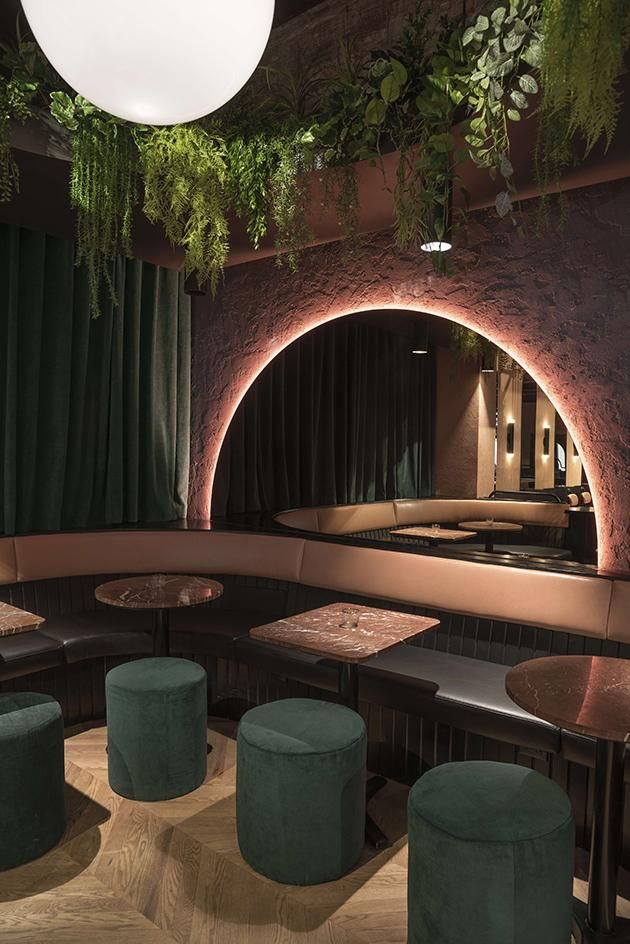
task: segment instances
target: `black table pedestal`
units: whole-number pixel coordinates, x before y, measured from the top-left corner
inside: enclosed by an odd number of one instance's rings
[[[345,705],[358,713],[358,663],[339,662],[339,693]],[[365,835],[368,841],[375,849],[380,850],[387,848],[392,844],[370,815],[366,813]],[[366,799],[368,803],[374,796],[387,782],[385,778],[380,776],[375,776],[368,779],[366,786]]]
[[[154,611],[153,646],[153,652],[154,656],[168,656],[170,651],[169,646],[169,610],[162,608]]]
[[[593,820],[589,872],[588,904],[583,914],[577,914],[574,935],[578,944],[617,944],[630,942],[630,921],[616,918],[616,892],[617,875],[621,857],[622,827],[624,788],[624,766],[625,744],[597,738]]]

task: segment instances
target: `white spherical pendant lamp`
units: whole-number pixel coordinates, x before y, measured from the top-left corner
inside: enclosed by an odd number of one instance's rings
[[[269,38],[274,10],[274,0],[22,0],[24,11],[37,41],[50,62],[70,86],[93,104],[115,116],[139,123],[168,125],[195,120],[214,111],[233,97],[255,70]]]

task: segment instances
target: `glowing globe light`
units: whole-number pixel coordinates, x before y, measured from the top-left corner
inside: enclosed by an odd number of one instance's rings
[[[274,0],[99,0],[22,0],[23,8],[36,39],[50,62],[71,87],[93,104],[115,116],[139,123],[166,125],[187,122],[211,113],[228,101],[242,88],[257,66],[268,40],[274,14]]]

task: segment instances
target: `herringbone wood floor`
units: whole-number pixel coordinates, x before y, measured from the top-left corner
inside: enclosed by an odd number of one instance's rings
[[[235,824],[235,745],[232,726],[220,721],[209,728],[210,751],[206,781],[197,791],[177,800],[148,804],[129,801],[115,795],[108,787],[105,728],[92,728],[66,740],[69,824],[61,843],[38,861],[0,875],[0,940],[5,944],[209,944],[404,944],[406,940],[406,853],[405,820],[406,788],[391,783],[373,800],[372,813],[395,841],[391,849],[377,854],[367,846],[356,870],[338,882],[307,888],[276,885],[253,872],[239,856]]]

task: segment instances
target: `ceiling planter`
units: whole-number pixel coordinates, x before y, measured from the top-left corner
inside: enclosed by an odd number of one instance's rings
[[[132,0],[82,0],[23,0],[23,7],[32,30],[46,57],[69,85],[90,102],[114,116],[141,124],[168,125],[196,120],[214,111],[231,99],[243,86],[256,68],[268,41],[274,13],[274,0],[212,0]]]

